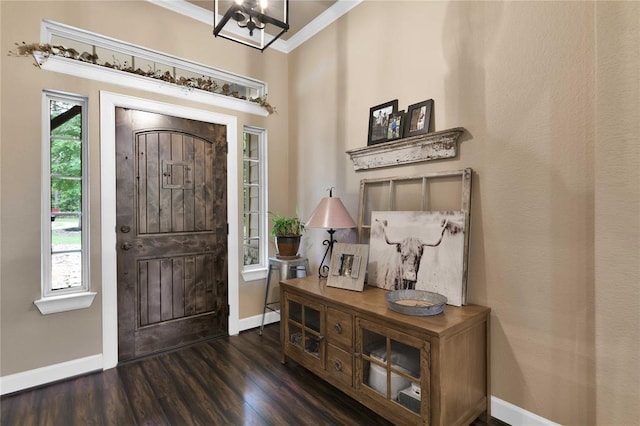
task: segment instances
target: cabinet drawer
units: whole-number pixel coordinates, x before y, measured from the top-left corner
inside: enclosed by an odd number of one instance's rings
[[[353,344],[353,320],[352,315],[343,311],[332,308],[327,308],[327,336],[330,343],[345,345],[345,347],[351,348]]]
[[[327,362],[326,370],[331,379],[340,383],[346,386],[352,387],[353,359],[352,354],[345,351],[330,344],[328,345]]]

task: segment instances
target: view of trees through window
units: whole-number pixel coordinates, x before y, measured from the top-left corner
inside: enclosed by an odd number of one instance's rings
[[[51,216],[51,290],[82,286],[82,165],[82,105],[64,100],[50,99],[49,103],[50,119],[50,194]]]

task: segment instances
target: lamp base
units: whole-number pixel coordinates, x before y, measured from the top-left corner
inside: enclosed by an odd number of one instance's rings
[[[328,262],[330,265],[333,245],[337,241],[333,238],[333,234],[336,232],[334,229],[330,229],[327,231],[329,234],[329,238],[323,241],[323,245],[327,246],[325,253],[321,261],[318,271],[319,278],[326,279],[328,276],[330,268],[329,265],[324,265],[325,260],[328,254]]]

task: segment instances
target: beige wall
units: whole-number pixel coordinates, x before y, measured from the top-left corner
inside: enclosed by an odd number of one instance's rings
[[[640,148],[638,142],[640,129],[640,3],[599,2],[596,8],[597,58],[597,122],[595,161],[595,292],[596,305],[594,329],[596,338],[597,423],[602,424],[640,424],[640,253]]]
[[[297,179],[290,180],[302,212],[308,216],[328,186],[334,186],[355,218],[360,179],[383,176],[408,175],[470,167],[474,170],[468,292],[470,302],[492,307],[491,372],[492,395],[561,424],[638,424],[638,408],[638,202],[640,195],[638,180],[638,6],[627,3],[608,6],[587,2],[395,2],[392,9],[383,2],[367,1],[290,55],[290,136],[297,163]],[[355,173],[345,150],[366,146],[369,107],[397,98],[401,109],[430,97],[435,100],[435,131],[461,126],[466,129],[457,159]],[[311,232],[304,245],[316,267],[320,258],[322,232]],[[611,231],[611,223],[618,223],[621,241]],[[624,45],[619,45],[620,23],[624,23]],[[599,80],[600,72],[617,72]]]
[[[212,36],[210,27],[144,1],[112,2],[52,2],[0,1],[2,58],[0,175],[2,200],[1,235],[1,326],[0,376],[7,375],[100,353],[102,349],[100,218],[99,92],[104,90],[238,116],[238,138],[240,142],[243,125],[267,127],[269,139],[269,153],[272,163],[269,181],[275,187],[287,187],[289,173],[287,161],[280,162],[279,154],[288,151],[288,73],[286,55],[272,50],[262,53]],[[40,197],[41,96],[43,88],[89,96],[90,131],[91,287],[100,293],[90,309],[42,316],[32,302],[40,297]],[[33,66],[31,58],[6,57],[15,42],[38,42],[41,19],[48,19],[243,75],[266,81],[269,86],[269,102],[278,108],[279,113],[265,118],[91,81],[41,70]],[[265,281],[246,284],[240,283],[240,318],[260,314]],[[287,211],[293,203],[286,191],[273,191],[269,205],[275,210]],[[237,178],[241,178],[241,165],[239,161]],[[238,196],[238,208],[241,209],[241,192]]]
[[[359,179],[381,176],[405,175],[471,167],[474,171],[469,279],[469,300],[492,307],[492,395],[562,424],[639,424],[639,348],[640,154],[638,150],[640,9],[637,3],[509,2],[411,2],[413,14],[398,6],[391,10],[381,2],[365,2],[288,56],[270,50],[263,54],[211,38],[211,28],[144,2],[0,2],[1,89],[0,154],[0,293],[0,376],[101,353],[101,299],[88,310],[41,316],[31,302],[39,297],[40,112],[42,88],[85,94],[90,97],[92,286],[100,291],[100,210],[98,94],[101,89],[227,113],[233,112],[37,70],[28,58],[6,58],[14,42],[39,40],[39,20],[47,18],[269,82],[269,99],[281,112],[266,119],[240,114],[239,123],[269,128],[270,210],[308,216],[331,185],[356,217]],[[397,98],[401,108],[428,98],[435,99],[435,130],[466,127],[458,158],[410,166],[355,173],[344,151],[366,145],[368,107]],[[260,313],[264,283],[240,284],[241,318]],[[303,244],[315,268],[321,258],[323,231],[309,230]],[[337,238],[354,238],[344,231]]]

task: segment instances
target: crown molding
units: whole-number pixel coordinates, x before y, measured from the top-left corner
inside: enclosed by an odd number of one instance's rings
[[[288,40],[277,39],[269,48],[288,54],[295,49],[314,36],[322,30],[355,7],[359,5],[363,0],[337,0],[333,5],[318,16]],[[211,12],[188,2],[185,0],[145,0],[161,7],[206,24],[213,28],[213,17]]]
[[[286,50],[285,53],[289,53],[317,34],[332,23],[351,10],[360,4],[364,0],[337,0],[335,4],[319,15],[294,35],[285,42],[286,46]]]

